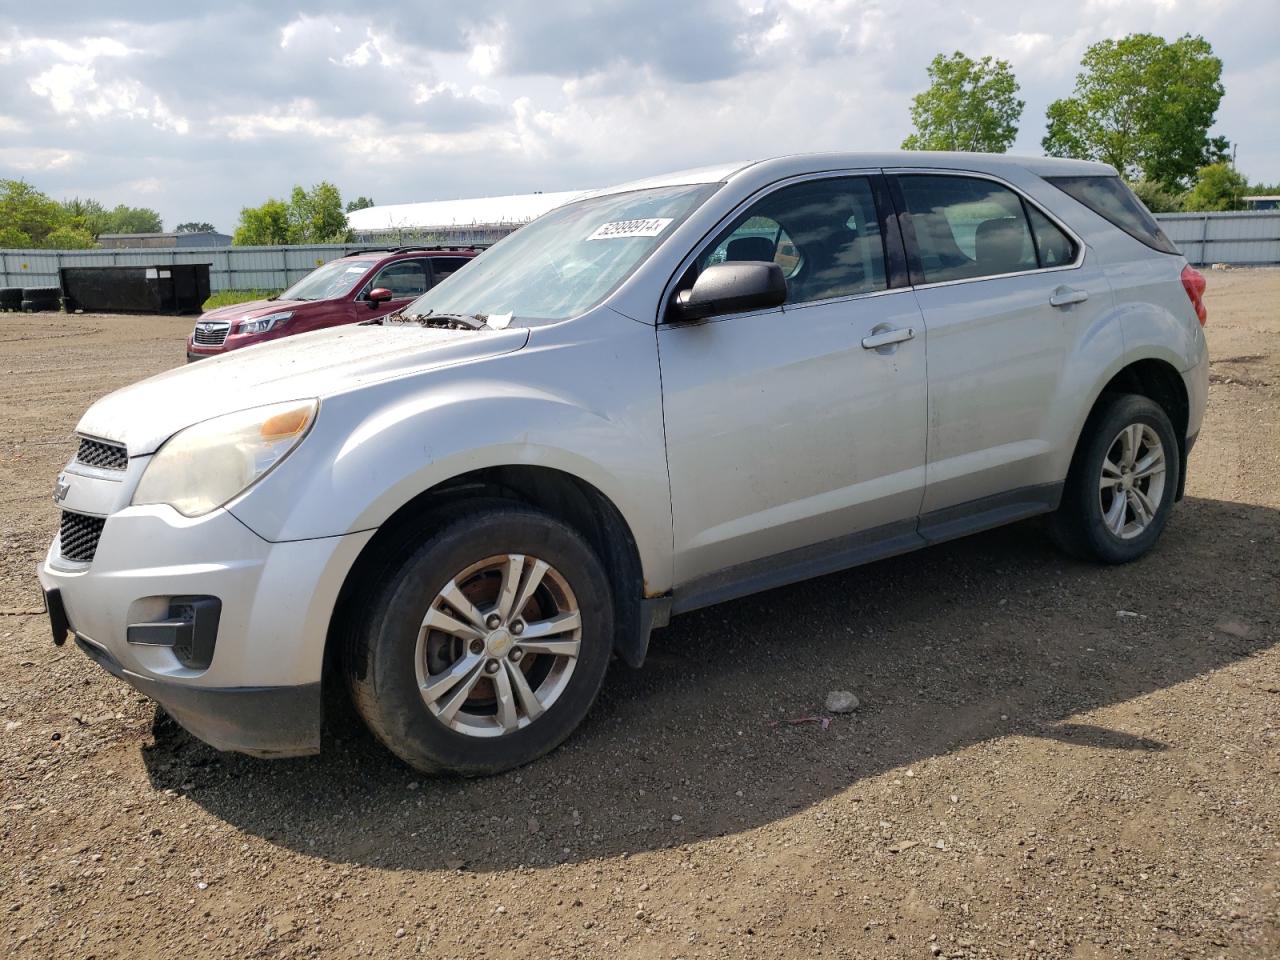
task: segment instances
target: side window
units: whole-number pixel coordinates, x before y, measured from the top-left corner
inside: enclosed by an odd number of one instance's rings
[[[779,264],[788,283],[787,304],[802,303],[881,290],[887,287],[884,248],[872,190],[866,177],[841,177],[807,181],[780,189],[758,201],[734,221],[698,260],[699,271],[714,263],[738,261],[771,261]]]
[[[467,264],[470,258],[458,257],[434,257],[430,260],[433,277],[433,286],[438,283]]]
[[[1064,265],[1074,262],[1077,252],[1075,243],[1039,210],[1028,204],[1027,209],[1036,245],[1039,265],[1044,268]]]
[[[419,260],[401,260],[384,267],[375,277],[368,289],[382,287],[390,290],[395,298],[416,297],[426,292],[428,286],[427,275],[423,262]]]
[[[1013,191],[989,180],[951,175],[901,175],[899,179],[906,207],[913,226],[925,282],[930,283],[997,275],[1033,270],[1038,267],[1036,247],[1021,200]]]
[[[800,267],[800,256],[794,243],[778,222],[767,216],[753,216],[743,222],[701,259],[700,268],[719,263],[741,261],[772,261],[780,264],[785,278],[790,279]]]
[[[1162,231],[1158,223],[1134,193],[1117,176],[1046,177],[1048,182],[1149,247],[1165,253],[1178,254],[1179,250]]]

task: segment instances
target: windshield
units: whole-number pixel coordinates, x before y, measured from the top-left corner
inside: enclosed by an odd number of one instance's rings
[[[320,267],[295,284],[278,295],[277,300],[321,300],[346,295],[364,275],[375,261],[371,259],[355,260],[343,260],[333,261]]]
[[[715,190],[717,185],[702,184],[641,190],[581,200],[557,209],[524,226],[406,307],[403,314],[513,315],[517,319],[561,320],[587,311],[627,278],[683,219]]]

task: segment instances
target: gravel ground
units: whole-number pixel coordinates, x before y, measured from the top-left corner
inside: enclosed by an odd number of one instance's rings
[[[72,449],[67,436],[84,406],[110,389],[181,362],[189,319],[0,314],[0,792],[0,949],[6,957],[767,957],[1263,958],[1280,956],[1280,401],[1280,270],[1210,274],[1211,404],[1181,503],[1155,553],[1130,567],[1104,569],[1064,559],[1032,522],[688,615],[657,634],[644,670],[612,669],[595,712],[568,745],[534,766],[484,781],[428,780],[395,762],[345,719],[333,724],[322,757],[273,763],[218,753],[195,741],[72,648],[52,646],[32,572],[55,528],[50,484]],[[854,691],[860,709],[817,723],[828,691]]]

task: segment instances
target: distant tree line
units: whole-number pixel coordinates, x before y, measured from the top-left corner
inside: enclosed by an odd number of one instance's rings
[[[1098,160],[1114,166],[1153,212],[1241,209],[1243,195],[1273,191],[1263,184],[1251,185],[1234,167],[1227,138],[1208,136],[1223,95],[1222,63],[1202,37],[1186,35],[1170,42],[1152,34],[1140,33],[1094,43],[1086,50],[1071,95],[1050,103],[1042,146],[1048,155]],[[914,132],[903,141],[903,149],[1007,151],[1015,140],[1024,104],[1017,96],[1019,86],[1008,61],[984,57],[977,61],[958,51],[950,55],[938,54],[927,68],[929,87],[913,99],[910,109]]]
[[[155,210],[121,204],[109,210],[96,200],[75,198],[59,202],[52,199],[23,179],[0,179],[0,248],[86,249],[95,247],[101,234],[161,232],[162,220]]]

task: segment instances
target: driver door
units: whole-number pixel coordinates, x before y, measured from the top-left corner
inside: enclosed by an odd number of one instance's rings
[[[926,421],[925,329],[911,288],[890,286],[885,242],[900,244],[890,212],[877,202],[878,174],[809,178],[773,189],[733,218],[723,232],[697,254],[679,286],[690,286],[699,269],[724,260],[772,260],[781,266],[789,284],[784,306],[686,323],[663,323],[658,333],[674,531],[676,610],[694,607],[900,551],[917,542],[915,526],[924,490]]]
[[[363,310],[359,311],[365,319],[387,315],[401,310],[427,290],[430,285],[430,266],[425,259],[405,259],[390,263],[379,270],[362,294],[365,298],[372,289],[383,288],[390,290],[392,294],[391,300],[378,304],[366,303],[367,315]]]

